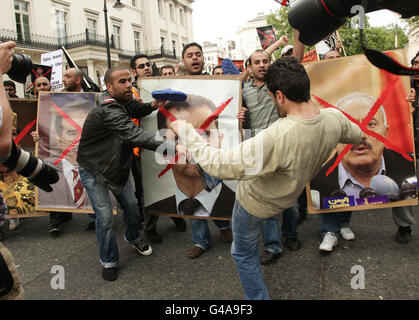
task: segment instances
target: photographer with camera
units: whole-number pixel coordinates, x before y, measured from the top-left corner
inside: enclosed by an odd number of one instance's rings
[[[8,300],[23,299],[24,295],[23,289],[20,278],[15,265],[13,256],[10,252],[4,245],[0,243],[0,300]],[[0,81],[0,161],[9,158],[12,148],[12,112],[9,103],[7,94],[2,81]],[[6,43],[0,44],[0,74],[1,76],[11,69],[13,55],[13,50],[16,45],[14,42],[8,42]]]

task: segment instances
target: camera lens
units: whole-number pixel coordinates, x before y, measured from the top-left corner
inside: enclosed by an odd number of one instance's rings
[[[27,76],[31,73],[33,66],[31,59],[28,55],[27,55],[19,53],[13,55],[12,66],[8,73],[7,73],[10,78],[14,81],[21,83],[25,83],[26,81]]]

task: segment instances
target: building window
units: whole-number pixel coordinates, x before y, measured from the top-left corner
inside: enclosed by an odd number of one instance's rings
[[[63,10],[59,9],[55,9],[56,32],[58,42],[60,45],[68,43],[67,42],[67,14],[68,13]]]
[[[23,41],[21,40],[26,40],[26,41],[30,40],[30,36],[29,15],[29,5],[28,3],[23,1],[16,0],[14,1],[15,11],[16,24],[17,34],[18,40]]]
[[[97,21],[93,19],[89,18],[87,20],[87,27],[88,39],[91,40],[96,40],[96,39]]]
[[[141,52],[141,33],[137,31],[134,31],[134,36],[135,52],[137,53]]]
[[[165,48],[165,38],[163,37],[161,37],[161,52],[164,52]]]
[[[180,18],[180,22],[183,27],[185,25],[184,16],[184,10],[181,8],[179,11]]]
[[[163,16],[163,11],[162,0],[158,0],[158,9],[160,16]]]
[[[113,40],[114,48],[119,49],[121,48],[121,28],[118,26],[113,25]]]
[[[174,5],[172,4],[171,4],[169,5],[170,11],[170,20],[173,22],[175,22]]]
[[[176,55],[176,41],[174,40],[172,40],[172,46],[173,54]]]
[[[133,7],[137,7],[137,0],[132,0],[132,5]]]

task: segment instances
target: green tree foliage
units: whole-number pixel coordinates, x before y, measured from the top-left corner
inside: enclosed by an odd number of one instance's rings
[[[410,18],[409,18],[406,20],[410,28],[411,27],[419,27],[419,16],[415,16]]]
[[[366,16],[364,34],[364,41],[366,46],[382,51],[392,50],[395,49],[395,38],[396,28],[394,25],[390,25],[381,27],[371,27]],[[363,53],[360,41],[360,34],[359,29],[352,27],[351,20],[348,20],[339,31],[343,44],[345,50],[347,55],[354,55]],[[267,15],[267,23],[273,26],[276,31],[277,37],[283,35],[287,35],[291,44],[293,43],[293,30],[288,21],[288,7],[282,7],[274,14]],[[402,28],[398,27],[398,44],[397,48],[404,48],[408,42],[408,37]],[[305,52],[314,48],[312,47],[306,47]],[[415,17],[417,23],[419,24],[419,18]],[[279,55],[278,51],[275,55]]]

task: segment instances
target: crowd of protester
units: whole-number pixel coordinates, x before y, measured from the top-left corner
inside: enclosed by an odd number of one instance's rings
[[[138,147],[155,151],[159,144],[154,138],[154,134],[146,132],[139,126],[142,118],[166,102],[156,100],[147,104],[142,102],[138,82],[141,78],[157,76],[153,69],[153,63],[147,55],[139,54],[132,58],[129,69],[121,66],[112,68],[106,73],[105,82],[107,90],[103,93],[104,100],[101,107],[91,112],[85,122],[79,148],[78,162],[82,185],[87,189],[94,211],[86,220],[86,230],[96,230],[103,278],[110,281],[117,280],[118,254],[110,199],[105,195],[113,192],[123,211],[126,228],[125,239],[139,253],[146,256],[152,253],[151,243],[161,243],[164,236],[157,231],[159,217],[148,213],[144,208],[143,189],[149,187],[141,179],[141,150],[137,149],[122,153],[116,146],[125,140]],[[287,37],[283,36],[273,45],[265,50],[256,50],[245,62],[244,70],[236,69],[234,73],[240,76],[243,86],[242,94],[243,107],[236,116],[244,128],[253,133],[243,138],[250,141],[256,136],[256,130],[272,128],[281,117],[267,82],[272,81],[272,70],[287,70],[288,65],[298,66],[305,48],[298,40],[289,45]],[[282,228],[277,213],[261,219],[259,225],[264,251],[256,257],[258,251],[252,252],[255,267],[251,271],[242,266],[246,259],[239,256],[239,251],[243,249],[233,242],[233,254],[245,292],[245,297],[251,299],[269,299],[258,264],[272,264],[280,257],[285,245],[290,251],[298,251],[303,237],[297,233],[298,225],[305,219],[307,212],[305,189],[302,193],[293,195],[293,205],[282,212]],[[332,252],[340,236],[346,241],[355,241],[355,234],[349,227],[351,212],[319,214],[319,224],[323,239],[319,249],[324,252]],[[159,68],[159,76],[166,77],[208,75],[204,69],[204,55],[201,45],[191,42],[183,48],[181,65],[164,65]],[[211,248],[211,236],[207,220],[189,219],[193,245],[186,255],[195,260]],[[63,73],[63,89],[59,92],[82,92],[83,73],[73,67]],[[127,160],[126,165],[114,168],[122,178],[106,176],[100,169],[98,159],[106,162],[111,154],[105,148],[114,150],[117,155]],[[72,219],[72,213],[50,212],[49,234],[59,236],[63,230],[62,223]],[[397,243],[409,243],[413,221],[410,212],[409,223],[398,223],[396,238]],[[230,221],[214,220],[224,243],[235,241]],[[407,99],[413,106],[415,130],[419,121],[417,117],[419,80],[416,76],[412,82],[414,86]],[[52,90],[48,78],[41,77],[35,81],[33,96]],[[11,81],[4,81],[2,90],[6,92],[9,98],[17,98],[15,84]],[[185,232],[188,226],[184,218],[171,218],[178,232]],[[223,65],[218,65],[212,69],[212,75],[219,77],[232,72]],[[320,58],[324,59],[341,58],[340,50],[334,48]],[[0,226],[4,223],[6,208],[0,197]],[[16,230],[19,226],[19,219],[9,219],[9,230]],[[412,61],[412,67],[417,67],[419,63],[419,51]],[[119,128],[118,136],[103,123]],[[281,58],[275,60],[272,55],[279,49]],[[38,132],[33,132],[34,143],[39,140]],[[130,186],[129,175],[134,178],[134,187]],[[237,215],[246,214],[240,206]],[[18,297],[23,297],[22,292],[18,290]],[[144,236],[140,236],[140,230],[144,230]],[[419,139],[415,131],[415,142]],[[2,68],[3,75],[7,67]]]

